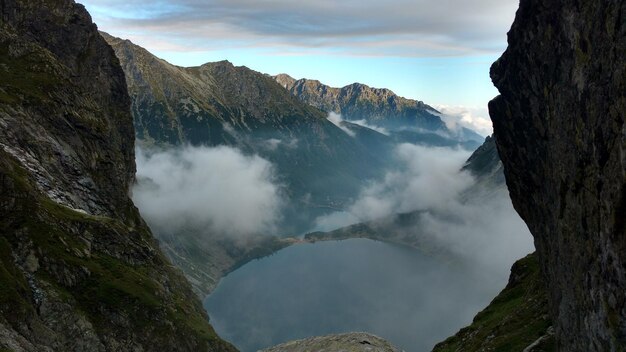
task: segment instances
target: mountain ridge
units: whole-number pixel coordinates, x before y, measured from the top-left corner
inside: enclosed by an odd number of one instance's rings
[[[146,150],[179,148],[189,144],[193,146],[227,146],[240,150],[246,155],[258,155],[275,165],[290,206],[286,207],[285,221],[283,233],[298,233],[320,214],[348,203],[366,179],[378,177],[389,162],[383,155],[390,145],[387,137],[359,126],[353,126],[350,134],[329,121],[326,113],[299,101],[270,77],[244,67],[237,67],[226,61],[185,68],[172,65],[156,57],[130,41],[112,37],[104,33],[104,37],[113,46],[125,72],[139,145]],[[206,294],[215,286],[217,279],[244,262],[289,244],[292,239],[283,240],[263,234],[245,241],[226,241],[224,234],[205,233],[210,241],[187,238],[196,236],[156,232],[170,258],[186,270],[198,293]],[[195,258],[220,258],[218,263],[199,263]],[[269,142],[273,143],[274,148],[268,148]]]
[[[434,115],[440,112],[421,101],[400,97],[390,90],[385,88],[373,88],[361,83],[355,83],[339,88],[330,87],[317,80],[301,79],[297,80],[286,74],[280,74],[272,77],[295,96],[311,105],[324,111],[333,111],[340,114],[347,120],[357,120],[364,119],[368,122],[373,123],[399,119],[410,121],[418,123],[418,127],[430,130],[444,129],[445,125],[438,116]],[[363,106],[358,106],[360,102]]]
[[[442,118],[442,114],[434,108],[421,101],[402,97],[385,88],[373,88],[361,83],[354,83],[340,88],[330,87],[317,80],[307,79],[301,79],[297,80],[286,74],[280,74],[272,77],[279,83],[301,101],[326,112],[339,114],[344,120],[363,125],[367,127],[382,129],[398,143],[410,143],[434,146],[454,147],[459,146],[472,151],[482,143],[484,138],[471,129],[464,127],[449,128]]]

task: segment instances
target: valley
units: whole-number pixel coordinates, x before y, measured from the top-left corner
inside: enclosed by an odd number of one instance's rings
[[[324,218],[349,209],[366,186],[382,179],[392,170],[403,168],[408,161],[396,156],[398,146],[408,144],[440,148],[475,148],[483,137],[466,129],[457,132],[448,129],[436,110],[426,104],[398,97],[388,90],[377,90],[358,84],[349,99],[337,100],[339,90],[328,87],[323,88],[334,93],[328,104],[322,105],[302,99],[282,86],[288,78],[284,74],[275,78],[225,62],[209,63],[199,67],[183,68],[169,64],[129,41],[103,34],[104,38],[113,46],[125,72],[135,124],[139,155],[146,155],[138,163],[138,184],[135,188],[135,199],[170,259],[183,269],[200,297],[209,294],[221,277],[250,260],[268,255],[291,244],[306,240],[303,235],[314,230],[328,228],[318,223]],[[188,221],[177,227],[168,226],[179,221],[161,211],[151,211],[160,198],[165,208],[174,201],[151,191],[153,186],[162,189],[165,185],[154,181],[155,175],[142,172],[143,165],[159,158],[185,159],[187,154],[209,153],[223,147],[243,158],[263,158],[271,168],[268,175],[260,176],[259,187],[276,187],[273,198],[258,200],[278,209],[242,232],[231,227],[217,227],[203,219]],[[190,189],[209,189],[210,185],[197,184],[176,192],[198,193]],[[344,120],[334,121],[328,114],[349,113]],[[202,162],[186,159],[194,168],[207,168]],[[221,210],[233,215],[243,210],[236,207]],[[384,104],[388,97],[393,97],[398,103]],[[210,179],[222,176],[207,174],[201,176]],[[221,197],[233,198],[236,186],[233,191]],[[410,244],[413,239],[410,235],[404,242]],[[364,124],[355,119],[357,115],[362,117]],[[214,191],[205,198],[216,197]],[[150,208],[142,207],[148,201]],[[348,225],[344,222],[332,226]],[[174,163],[173,168],[183,167]]]
[[[138,175],[133,197],[172,263],[181,268],[199,296],[203,299],[219,334],[244,351],[253,351],[293,339],[351,331],[371,331],[410,351],[427,349],[465,324],[504,285],[511,262],[533,251],[526,228],[510,205],[499,160],[492,138],[485,139],[467,128],[449,129],[438,111],[424,103],[396,96],[393,92],[358,84],[334,89],[315,81],[293,79],[285,74],[272,77],[225,62],[210,63],[197,67],[183,68],[169,64],[130,42],[102,33],[118,54],[126,75],[136,130]],[[382,280],[390,292],[405,292],[395,300],[407,309],[385,311],[386,301],[364,286]],[[399,263],[374,267],[375,258],[395,258],[389,250],[422,264]],[[378,323],[401,311],[412,316],[380,330]],[[408,281],[394,274],[401,267],[424,268],[410,271],[415,285],[401,289]],[[460,305],[449,304],[444,311],[427,302],[434,293]],[[334,260],[337,271],[345,280],[337,288],[326,267]],[[337,292],[338,296],[314,294],[301,287],[316,287],[315,292]],[[353,305],[336,299],[349,291]],[[440,317],[440,323],[420,317],[421,313]],[[437,272],[439,286],[426,285]],[[474,303],[461,303],[462,292]],[[359,272],[379,275],[365,279]],[[307,286],[297,276],[315,282]],[[289,289],[285,283],[301,283]],[[333,315],[335,323],[324,320]],[[443,288],[454,281],[454,288]],[[356,314],[371,309],[371,314]]]
[[[625,205],[625,114],[626,5],[622,2],[538,1],[431,3],[427,11],[406,2],[310,2],[234,2],[85,0],[85,6],[70,0],[0,0],[0,352],[192,352],[300,352],[323,351],[388,352],[468,352],[491,351],[536,352],[624,352],[626,344]]]

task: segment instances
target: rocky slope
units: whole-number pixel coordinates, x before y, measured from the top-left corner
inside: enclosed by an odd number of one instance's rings
[[[493,197],[498,192],[508,192],[505,180],[503,165],[499,157],[498,151],[493,136],[488,136],[483,144],[478,148],[474,152],[467,161],[462,170],[470,173],[475,179],[475,185],[466,191],[462,198],[468,199],[472,199]]]
[[[490,304],[486,309],[476,315],[471,325],[461,330],[454,336],[435,346],[432,352],[445,352],[508,351],[541,352],[555,351],[554,333],[548,313],[548,300],[544,282],[541,275],[536,254],[531,254],[512,265],[509,281],[506,287]]]
[[[381,135],[374,137],[368,132],[355,130],[353,137],[326,119],[327,114],[297,100],[270,77],[243,67],[236,67],[226,61],[205,64],[199,67],[183,68],[169,64],[130,42],[104,34],[120,59],[126,75],[138,137],[143,145],[156,144],[161,146],[192,145],[231,145],[249,153],[256,153],[272,161],[287,184],[291,198],[312,208],[336,208],[345,203],[360,187],[362,181],[379,175],[386,162],[386,138]]]
[[[392,141],[386,136],[361,126],[345,123],[344,130],[327,120],[327,114],[296,99],[270,77],[243,67],[236,67],[225,61],[188,68],[177,67],[157,58],[144,49],[130,42],[102,34],[115,50],[125,72],[138,141],[146,149],[153,147],[169,149],[182,145],[207,146],[224,145],[234,147],[249,155],[256,154],[272,162],[283,185],[288,204],[285,208],[284,220],[278,227],[277,234],[297,233],[309,228],[313,219],[320,215],[348,204],[367,180],[380,176],[389,162]],[[182,233],[165,233],[155,228],[155,232],[168,256],[183,269],[200,295],[207,295],[222,276],[248,260],[269,253],[290,244],[292,240],[285,240],[256,233],[248,240],[228,240],[228,234],[204,233],[200,236],[189,231]]]
[[[183,277],[160,252],[151,234],[127,194],[134,179],[134,132],[124,75],[113,51],[100,36],[85,9],[70,0],[2,0],[0,10],[0,161],[0,351],[226,351],[235,349],[216,336],[200,303]]]
[[[388,89],[373,88],[359,83],[355,83],[341,88],[336,88],[325,85],[316,80],[301,79],[297,80],[285,74],[279,74],[273,78],[301,101],[327,112],[334,112],[341,115],[343,119],[350,121],[359,121],[368,125],[385,129],[387,134],[398,142],[403,142],[433,146],[455,146],[460,145],[472,151],[479,146],[483,138],[472,130],[465,128],[461,128],[457,131],[449,130],[437,110],[420,101],[400,97]]]
[[[437,110],[422,102],[404,98],[397,95],[390,90],[373,88],[362,84],[356,83],[340,88],[329,87],[316,80],[301,79],[297,80],[285,74],[281,74],[274,77],[278,83],[299,99],[323,111],[332,111],[340,114],[347,120],[365,120],[371,124],[389,127],[397,126],[402,127],[410,123],[417,127],[433,131],[446,129],[444,122],[439,118]]]
[[[554,1],[522,0],[509,36],[509,48],[493,66],[491,76],[501,95],[490,103],[490,111],[494,125],[496,143],[504,165],[506,179],[514,205],[533,233],[540,263],[547,283],[558,348],[564,351],[626,351],[626,99],[626,1],[602,1],[588,2],[572,0]]]
[[[365,333],[347,333],[345,334],[333,335],[311,338],[288,342],[277,346],[262,350],[262,352],[312,352],[333,351],[356,352],[400,352],[400,350],[393,346],[388,342],[378,337]]]

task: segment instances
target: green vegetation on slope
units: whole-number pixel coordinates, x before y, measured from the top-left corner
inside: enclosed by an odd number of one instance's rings
[[[210,326],[203,310],[183,279],[161,254],[154,250],[150,232],[144,227],[131,228],[116,219],[87,215],[57,204],[35,191],[24,169],[3,151],[0,155],[0,177],[4,204],[11,207],[1,207],[2,219],[0,223],[0,258],[3,264],[0,268],[0,313],[10,324],[17,326],[25,322],[38,325],[37,307],[44,302],[49,305],[67,305],[78,314],[87,317],[99,336],[114,336],[123,340],[132,336],[146,347],[173,346],[172,340],[180,345],[205,349],[232,350],[231,346],[221,341]],[[30,253],[19,267],[14,259],[22,250]]]
[[[556,348],[551,330],[551,322],[548,316],[548,305],[547,294],[541,275],[538,261],[534,253],[514,263],[508,285],[484,310],[477,314],[471,325],[460,330],[455,336],[451,337],[435,346],[433,352],[460,352],[489,351],[514,352],[520,351],[544,352],[555,351]]]

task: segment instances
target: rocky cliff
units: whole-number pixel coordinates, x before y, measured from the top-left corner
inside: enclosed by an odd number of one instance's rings
[[[134,151],[134,132],[124,74],[113,51],[101,37],[85,9],[71,0],[1,0],[0,5],[0,236],[0,351],[226,351],[235,349],[216,336],[200,303],[181,274],[165,259],[128,195],[135,174]]]
[[[626,90],[626,1],[523,0],[508,36],[509,47],[492,68],[491,76],[501,94],[489,104],[494,127],[496,143],[504,166],[506,179],[514,205],[529,227],[534,237],[540,263],[547,283],[558,348],[564,351],[626,351]]]

